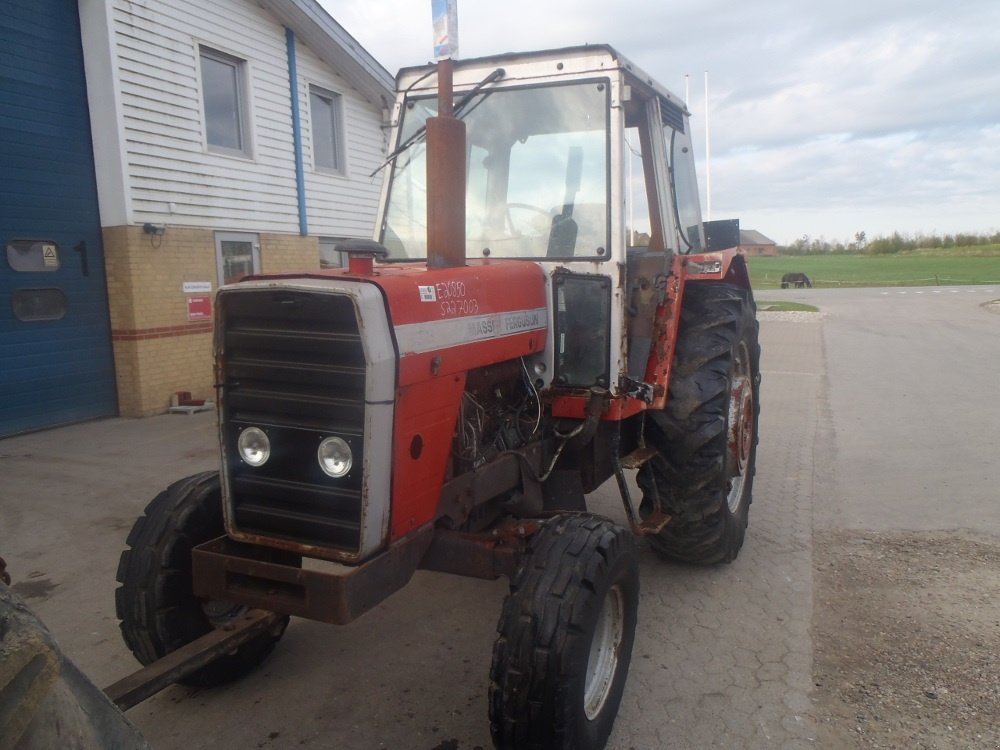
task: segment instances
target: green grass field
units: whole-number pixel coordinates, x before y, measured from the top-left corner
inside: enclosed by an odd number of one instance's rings
[[[803,272],[809,276],[815,287],[917,286],[988,284],[1000,284],[1000,246],[931,250],[922,250],[886,255],[813,255],[750,258],[749,267],[754,289],[767,289],[780,288],[780,278],[787,272]]]

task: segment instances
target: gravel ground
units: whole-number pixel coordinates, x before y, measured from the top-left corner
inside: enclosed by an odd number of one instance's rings
[[[966,532],[884,533],[818,529],[814,538],[814,696],[819,748],[892,748],[907,749],[1000,748],[1000,540]]]

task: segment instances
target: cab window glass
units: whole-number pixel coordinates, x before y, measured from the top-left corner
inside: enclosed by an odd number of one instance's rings
[[[680,247],[682,251],[699,251],[703,249],[700,203],[692,148],[689,134],[678,131],[668,126],[665,130],[672,176],[673,190],[678,229],[680,233]]]
[[[466,253],[468,257],[506,257],[554,259],[608,258],[609,122],[609,89],[606,79],[563,84],[505,89],[485,89],[467,97],[457,96],[456,114],[465,121],[467,146]],[[426,258],[427,207],[425,122],[435,112],[436,100],[422,99],[406,103],[397,149],[394,153],[390,192],[383,224],[382,240],[393,258]]]

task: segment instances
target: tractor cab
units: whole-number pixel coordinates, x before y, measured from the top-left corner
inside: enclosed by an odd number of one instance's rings
[[[643,244],[657,251],[697,252],[703,249],[701,221],[686,110],[683,103],[653,83],[610,47],[584,47],[525,55],[509,55],[455,63],[454,81],[455,115],[466,125],[466,257],[471,261],[487,258],[517,258],[567,265],[590,273],[625,260],[627,247]],[[427,151],[423,136],[427,119],[437,114],[435,68],[408,68],[398,74],[399,95],[392,115],[396,136],[383,203],[379,236],[393,260],[426,260]]]
[[[548,295],[556,329],[544,352],[531,357],[537,387],[599,388],[653,397],[655,388],[647,375],[657,307],[666,301],[667,281],[681,257],[706,252],[687,111],[683,102],[655,83],[615,50],[606,46],[587,46],[519,55],[512,54],[453,63],[454,116],[465,125],[464,256],[470,266],[503,259],[530,260],[542,265],[550,279]],[[403,69],[397,79],[398,96],[392,114],[393,135],[377,235],[393,262],[428,261],[428,174],[427,121],[438,114],[438,73],[434,66]]]

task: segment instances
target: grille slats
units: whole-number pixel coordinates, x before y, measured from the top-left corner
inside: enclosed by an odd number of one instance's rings
[[[255,387],[237,384],[227,392],[228,405],[234,419],[245,420],[244,413],[249,412],[266,415],[270,423],[301,427],[309,426],[301,420],[306,419],[312,425],[337,424],[356,425],[364,423],[364,404],[362,394],[355,399],[319,396],[309,388],[293,388],[286,386],[280,389],[259,384]]]
[[[258,504],[253,502],[243,502],[237,513],[237,522],[248,528],[266,528],[269,534],[301,542],[349,547],[356,546],[361,523],[349,523],[330,518],[297,512],[288,508],[275,509],[271,503]],[[310,530],[303,534],[305,528]]]
[[[360,493],[319,487],[298,482],[242,477],[235,482],[235,493],[240,499],[236,512],[237,523],[250,529],[266,528],[269,533],[290,537],[302,542],[349,544],[356,539],[360,529]],[[273,501],[276,497],[283,500],[279,508]]]
[[[360,338],[356,332],[344,331],[326,331],[304,330],[292,328],[284,329],[277,327],[261,327],[260,322],[246,317],[237,329],[227,332],[227,340],[240,347],[250,349],[256,348],[283,351],[295,350],[296,346],[308,341],[320,345],[356,345],[360,348]]]
[[[236,381],[257,379],[278,380],[285,382],[320,383],[326,385],[332,382],[343,382],[345,386],[363,385],[364,367],[357,367],[331,364],[289,361],[278,361],[274,359],[257,356],[242,355],[238,358],[230,358],[227,364],[227,374]]]
[[[244,532],[355,551],[360,546],[362,507],[362,477],[365,410],[366,361],[353,299],[347,295],[288,290],[264,289],[222,292],[219,308],[222,319],[222,404],[228,463],[230,498],[237,527]],[[337,479],[325,476],[319,468],[315,454],[320,441],[331,434],[351,439],[355,463],[347,476]],[[259,470],[245,465],[238,457],[236,444],[240,431],[251,424],[265,428],[272,443],[272,457]]]

